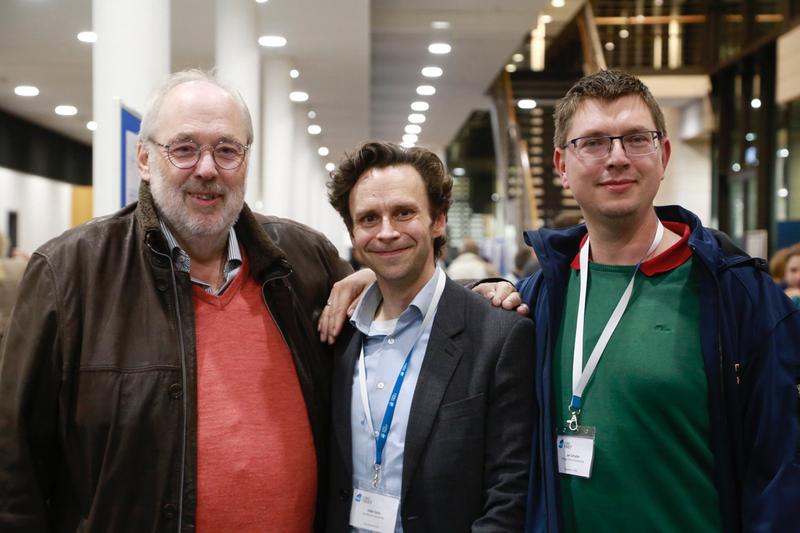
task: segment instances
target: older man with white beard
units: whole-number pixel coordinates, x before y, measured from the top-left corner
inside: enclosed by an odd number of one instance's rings
[[[272,531],[307,533],[323,520],[317,506],[318,473],[325,474],[330,358],[314,327],[334,283],[350,272],[331,244],[320,234],[295,222],[253,214],[243,202],[248,148],[253,139],[249,112],[238,94],[199,70],[173,74],[156,92],[143,118],[138,160],[143,180],[137,204],[67,232],[34,252],[0,354],[0,531],[63,531]]]

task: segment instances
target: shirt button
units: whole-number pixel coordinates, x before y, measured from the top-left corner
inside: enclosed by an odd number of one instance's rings
[[[389,343],[387,344],[391,344],[390,345],[395,343],[395,339],[393,337],[389,337],[387,342]]]
[[[379,431],[375,430],[373,434],[376,438],[380,435]]]
[[[384,382],[378,382],[377,384],[377,388],[381,390],[384,389],[385,385]]]

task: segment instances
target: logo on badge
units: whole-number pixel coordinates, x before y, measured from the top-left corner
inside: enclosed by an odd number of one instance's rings
[[[558,443],[558,447],[561,448],[565,447],[564,446],[564,439],[559,439]]]
[[[361,493],[357,493],[354,498],[356,502],[361,502],[362,496],[362,494]]]

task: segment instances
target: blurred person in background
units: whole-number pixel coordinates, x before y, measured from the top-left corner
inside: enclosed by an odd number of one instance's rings
[[[788,247],[777,251],[770,262],[770,270],[773,278],[784,290],[787,296],[800,308],[800,243]]]
[[[466,239],[462,245],[461,251],[457,257],[451,262],[447,269],[447,274],[454,279],[482,279],[496,277],[499,275],[496,269],[487,261],[480,256],[480,251],[477,242],[471,239]]]

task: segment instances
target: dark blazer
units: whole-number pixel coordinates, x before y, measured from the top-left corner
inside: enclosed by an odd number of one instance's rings
[[[465,532],[470,531],[517,532],[523,529],[533,422],[537,416],[533,389],[533,323],[515,313],[492,307],[488,301],[448,279],[432,327],[431,335],[411,404],[403,460],[401,515],[404,532]],[[328,532],[349,531],[349,517],[352,495],[351,407],[353,376],[363,336],[356,331],[335,359],[332,406],[331,471],[328,499]]]

